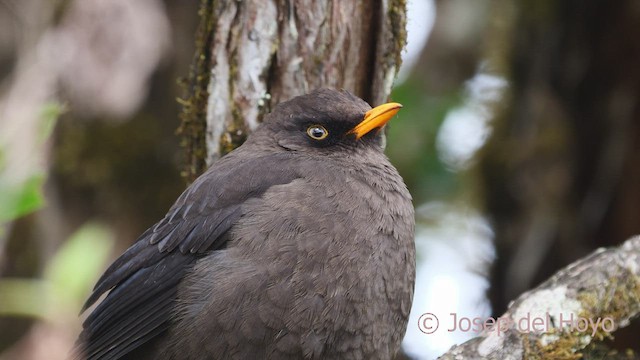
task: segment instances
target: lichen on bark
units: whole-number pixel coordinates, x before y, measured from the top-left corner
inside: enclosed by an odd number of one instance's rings
[[[573,359],[590,358],[593,351],[601,352],[604,347],[602,340],[611,337],[613,332],[629,325],[631,321],[640,315],[640,235],[628,240],[617,248],[601,249],[561,270],[536,288],[525,293],[511,303],[508,310],[499,319],[512,319],[514,325],[501,332],[485,331],[477,337],[451,349],[439,359]],[[518,325],[523,317],[535,318],[545,316],[550,320],[547,325],[549,329],[544,328],[539,331],[530,331],[522,328]],[[590,321],[587,326],[581,321]],[[608,318],[607,326],[603,325]]]

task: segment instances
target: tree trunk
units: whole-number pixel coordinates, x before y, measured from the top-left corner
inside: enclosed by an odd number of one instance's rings
[[[389,96],[392,84],[401,61],[401,53],[406,41],[406,17],[405,0],[316,1],[312,0],[252,0],[246,1],[208,0],[202,2],[200,27],[197,37],[197,49],[189,81],[189,95],[182,101],[183,107],[180,131],[186,151],[187,165],[183,175],[190,182],[220,156],[239,146],[275,104],[321,87],[345,88],[374,105],[384,102]]]

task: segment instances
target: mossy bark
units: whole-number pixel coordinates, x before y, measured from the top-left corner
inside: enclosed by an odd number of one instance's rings
[[[190,182],[205,170],[213,161],[241,144],[273,106],[280,102],[321,87],[345,88],[375,105],[383,102],[388,98],[393,80],[401,63],[401,53],[406,41],[406,0],[315,1],[311,0],[251,0],[242,2],[226,0],[204,0],[200,12],[201,22],[197,37],[197,48],[188,84],[188,95],[183,99],[182,124],[179,130],[186,153],[186,166],[183,175]]]

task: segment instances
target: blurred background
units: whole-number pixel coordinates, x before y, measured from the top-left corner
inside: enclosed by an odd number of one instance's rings
[[[640,230],[640,2],[633,0],[532,1],[498,0],[408,0],[408,44],[391,99],[405,105],[389,129],[387,153],[401,173],[413,194],[417,212],[418,272],[414,308],[403,348],[415,359],[433,359],[451,346],[474,336],[474,332],[440,329],[429,336],[418,329],[418,316],[433,312],[447,328],[451,313],[471,318],[502,314],[510,300],[597,247],[616,245]],[[148,227],[162,217],[186,185],[180,175],[184,160],[177,131],[182,79],[187,76],[194,52],[194,35],[198,22],[198,3],[173,0],[87,0],[77,1],[0,0],[0,319],[0,360],[64,359],[80,329],[78,311],[93,284],[104,268]],[[638,347],[638,324],[617,332],[613,348]]]

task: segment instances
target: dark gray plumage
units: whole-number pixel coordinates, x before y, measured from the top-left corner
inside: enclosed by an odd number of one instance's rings
[[[413,294],[415,270],[414,214],[410,196],[399,174],[383,154],[379,130],[352,132],[371,108],[363,101],[345,91],[322,89],[278,105],[242,146],[215,163],[180,196],[165,218],[145,232],[138,241],[106,270],[85,305],[85,309],[110,289],[108,295],[87,318],[77,344],[87,359],[339,359],[390,359],[397,352],[406,327]],[[318,140],[309,135],[322,135],[316,124],[328,130],[328,137]]]

